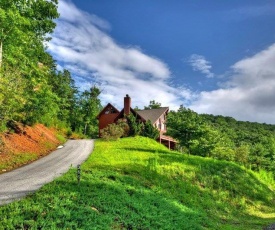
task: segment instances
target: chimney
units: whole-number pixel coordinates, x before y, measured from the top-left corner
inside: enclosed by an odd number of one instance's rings
[[[125,98],[124,96],[124,113],[125,115],[129,115],[130,114],[131,100],[131,99],[127,93]]]

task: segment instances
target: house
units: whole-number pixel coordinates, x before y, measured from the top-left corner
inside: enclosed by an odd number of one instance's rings
[[[177,142],[171,137],[164,135],[166,132],[166,126],[165,122],[169,111],[169,107],[161,107],[157,109],[143,110],[135,111],[137,110],[132,109],[131,104],[131,99],[128,94],[124,99],[124,106],[121,111],[117,110],[111,103],[108,103],[99,114],[97,117],[99,121],[99,131],[103,129],[109,125],[109,124],[116,123],[119,119],[123,118],[131,113],[135,116],[138,121],[144,123],[149,120],[150,120],[153,126],[159,130],[160,134],[157,140],[166,146],[170,149],[174,149]]]

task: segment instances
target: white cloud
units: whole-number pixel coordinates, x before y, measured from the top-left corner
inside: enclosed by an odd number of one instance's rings
[[[172,108],[178,108],[179,104],[184,103],[185,99],[181,96],[186,96],[186,101],[192,97],[191,92],[183,88],[180,90],[169,85],[168,82],[171,77],[170,71],[167,65],[162,61],[155,57],[149,56],[136,47],[124,47],[118,44],[107,34],[106,29],[110,28],[110,24],[94,15],[89,14],[80,10],[70,1],[60,0],[59,7],[60,17],[57,22],[57,27],[49,44],[49,51],[54,57],[63,67],[68,69],[76,79],[76,81],[81,89],[86,89],[93,84],[98,84],[102,89],[101,99],[103,104],[110,102],[118,106],[122,106],[123,102],[123,98],[127,93],[132,97],[133,105],[141,108],[149,103],[150,100],[155,100],[159,102],[164,106],[169,106]]]
[[[103,105],[109,102],[121,108],[123,103],[123,97],[127,94],[131,95],[133,107],[138,106],[142,108],[151,100],[155,100],[172,109],[177,109],[180,104],[186,105],[191,103],[190,108],[201,113],[219,114],[234,117],[241,120],[275,123],[275,44],[253,56],[242,60],[234,64],[228,81],[223,84],[220,89],[208,92],[195,93],[183,87],[176,87],[169,83],[172,79],[169,67],[162,61],[155,57],[146,54],[137,47],[119,45],[106,33],[110,28],[109,23],[95,16],[84,12],[75,7],[70,1],[60,0],[59,5],[60,18],[57,22],[57,27],[52,39],[48,45],[51,53],[61,66],[71,71],[81,89],[87,89],[94,84],[98,84],[103,91],[101,98]],[[195,71],[199,71],[209,77],[215,76],[211,71],[212,67],[210,62],[200,55],[191,55],[189,62]]]
[[[76,6],[69,0],[68,1],[60,0],[58,6],[58,10],[61,15],[62,19],[72,23],[76,23],[78,22],[83,23],[81,22],[89,23],[91,22],[92,24],[101,28],[102,29],[110,29],[110,27],[109,23],[104,20],[103,20],[95,15],[91,15],[83,11],[78,10]]]
[[[251,57],[243,59],[232,66],[233,74],[232,72],[231,80],[226,83],[227,87],[217,90],[209,92],[202,92],[197,100],[192,104],[191,109],[201,113],[208,113],[217,114],[235,117],[240,120],[256,121],[270,123],[275,123],[275,43],[273,45]]]
[[[210,78],[214,77],[214,74],[210,71],[212,67],[210,62],[206,60],[204,56],[195,54],[192,54],[189,59],[188,62],[192,67],[194,71],[198,71],[206,75],[206,77]]]

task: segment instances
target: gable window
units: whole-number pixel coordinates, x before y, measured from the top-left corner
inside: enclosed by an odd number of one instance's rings
[[[105,112],[104,114],[111,114],[115,113],[115,112],[114,108],[110,107],[108,107]]]

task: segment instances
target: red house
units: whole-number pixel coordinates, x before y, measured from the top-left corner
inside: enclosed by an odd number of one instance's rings
[[[170,149],[174,149],[177,142],[171,137],[164,135],[166,131],[166,127],[165,123],[167,115],[169,111],[169,107],[161,107],[157,109],[145,110],[141,110],[137,111],[131,108],[131,98],[127,94],[125,98],[124,96],[124,108],[120,111],[115,108],[112,104],[108,103],[104,108],[99,114],[97,117],[99,121],[99,131],[109,125],[109,124],[117,122],[119,119],[124,117],[124,115],[128,115],[131,113],[136,117],[138,121],[146,123],[145,122],[148,120],[150,120],[154,127],[155,127],[159,130],[160,134],[158,138],[158,141],[166,146]]]

